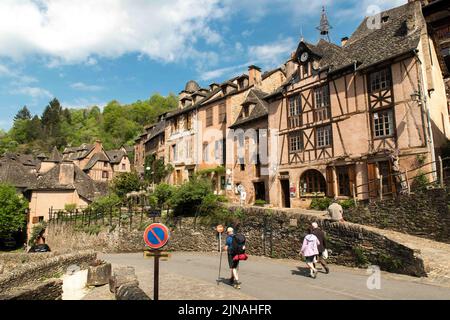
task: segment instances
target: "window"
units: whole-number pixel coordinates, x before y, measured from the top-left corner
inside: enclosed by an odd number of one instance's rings
[[[370,91],[374,92],[387,89],[390,88],[391,84],[390,70],[387,68],[385,69],[371,73],[369,77]]]
[[[215,159],[218,164],[223,164],[223,140],[217,140],[219,141],[215,141]]]
[[[208,162],[209,160],[209,144],[207,143],[203,143],[203,156],[204,162]]]
[[[206,110],[206,127],[212,126],[213,124],[213,108],[211,107],[207,109]]]
[[[330,98],[329,87],[330,86],[326,85],[319,88],[315,89],[314,93],[315,101],[315,121],[322,121],[326,120],[330,118]]]
[[[330,126],[321,127],[317,128],[317,147],[319,148],[323,147],[327,147],[331,145],[332,139],[331,126],[329,125]]]
[[[378,163],[378,167],[380,176],[382,176],[382,189],[383,194],[388,194],[392,193],[394,189],[393,186],[393,177],[391,171],[391,166],[389,162],[387,161],[383,161]]]
[[[193,148],[192,137],[191,137],[186,140],[186,158],[188,159],[192,159],[193,153]]]
[[[103,165],[105,168],[108,167],[108,163],[106,162],[104,162]]]
[[[103,171],[102,174],[102,178],[105,179],[109,179],[109,173],[107,171]]]
[[[394,126],[393,119],[393,111],[391,110],[383,110],[385,111],[381,111],[373,113],[373,126],[374,134],[376,138],[392,136],[394,132],[393,131]]]
[[[289,137],[289,149],[290,153],[300,152],[303,148],[303,143],[301,134],[296,134]]]
[[[173,155],[173,159],[175,162],[178,161],[178,152],[177,148],[178,150],[176,143],[174,146],[173,144],[172,151]]]
[[[178,131],[178,120],[176,117],[173,122],[173,133],[179,132]]]
[[[319,171],[315,170],[307,170],[301,177],[300,184],[301,190],[303,194],[324,193],[326,192],[326,182],[323,176]]]
[[[223,103],[219,105],[219,123],[226,123],[227,119],[226,114],[226,105],[227,104]]]
[[[122,164],[122,170],[125,171],[126,169],[126,164]]]
[[[350,183],[349,168],[347,167],[338,167],[337,166],[336,171],[338,182],[338,191],[340,196],[350,196],[351,194],[350,187]]]
[[[309,75],[309,63],[307,63],[302,66],[303,72],[303,78],[308,77]]]
[[[192,115],[190,114],[186,116],[186,130],[191,130],[192,128]]]
[[[295,96],[290,97],[288,101],[289,105],[288,115],[289,117],[289,124],[290,128],[293,128],[298,127],[302,125],[302,118],[301,114],[302,110],[301,105],[301,99],[299,95],[295,95]]]

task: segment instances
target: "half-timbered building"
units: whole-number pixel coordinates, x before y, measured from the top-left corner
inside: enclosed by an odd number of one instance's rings
[[[308,206],[312,197],[322,196],[367,199],[382,195],[386,196],[401,192],[407,187],[408,174],[414,176],[414,171],[420,164],[431,163],[421,169],[432,178],[436,173],[437,150],[448,139],[450,128],[442,74],[433,42],[430,37],[418,2],[412,2],[405,5],[382,12],[376,17],[365,18],[350,38],[343,38],[340,46],[323,39],[316,44],[301,41],[287,64],[288,80],[275,92],[265,98],[269,103],[269,127],[278,140],[276,149],[277,157],[271,164],[272,173],[269,180],[270,200],[273,205],[283,207],[297,207]]]

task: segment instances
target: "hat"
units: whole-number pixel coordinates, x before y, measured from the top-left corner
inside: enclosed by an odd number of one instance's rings
[[[227,233],[233,233],[234,231],[235,230],[231,227],[230,227],[228,228],[227,229]]]
[[[313,228],[316,229],[318,228],[318,223],[317,222],[313,222],[312,225]]]

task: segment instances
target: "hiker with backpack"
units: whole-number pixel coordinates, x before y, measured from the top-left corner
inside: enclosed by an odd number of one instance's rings
[[[301,253],[305,258],[306,263],[310,270],[310,276],[315,279],[317,275],[317,270],[315,267],[315,262],[316,258],[319,254],[318,246],[320,245],[320,241],[313,233],[311,228],[308,229],[308,234],[305,236],[301,250]]]
[[[246,240],[244,234],[234,234],[234,229],[230,227],[227,230],[226,245],[224,249],[227,250],[228,256],[228,261],[231,272],[231,277],[229,281],[230,285],[233,285],[236,289],[240,289],[240,285],[238,273],[239,262],[242,260],[247,260],[247,256],[245,253],[245,244]]]

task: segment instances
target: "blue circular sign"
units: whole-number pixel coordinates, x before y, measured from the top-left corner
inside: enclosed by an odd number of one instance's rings
[[[145,230],[144,235],[144,240],[147,246],[154,250],[160,249],[166,245],[168,241],[170,236],[169,234],[169,230],[165,225],[158,223],[156,223],[151,225]]]

